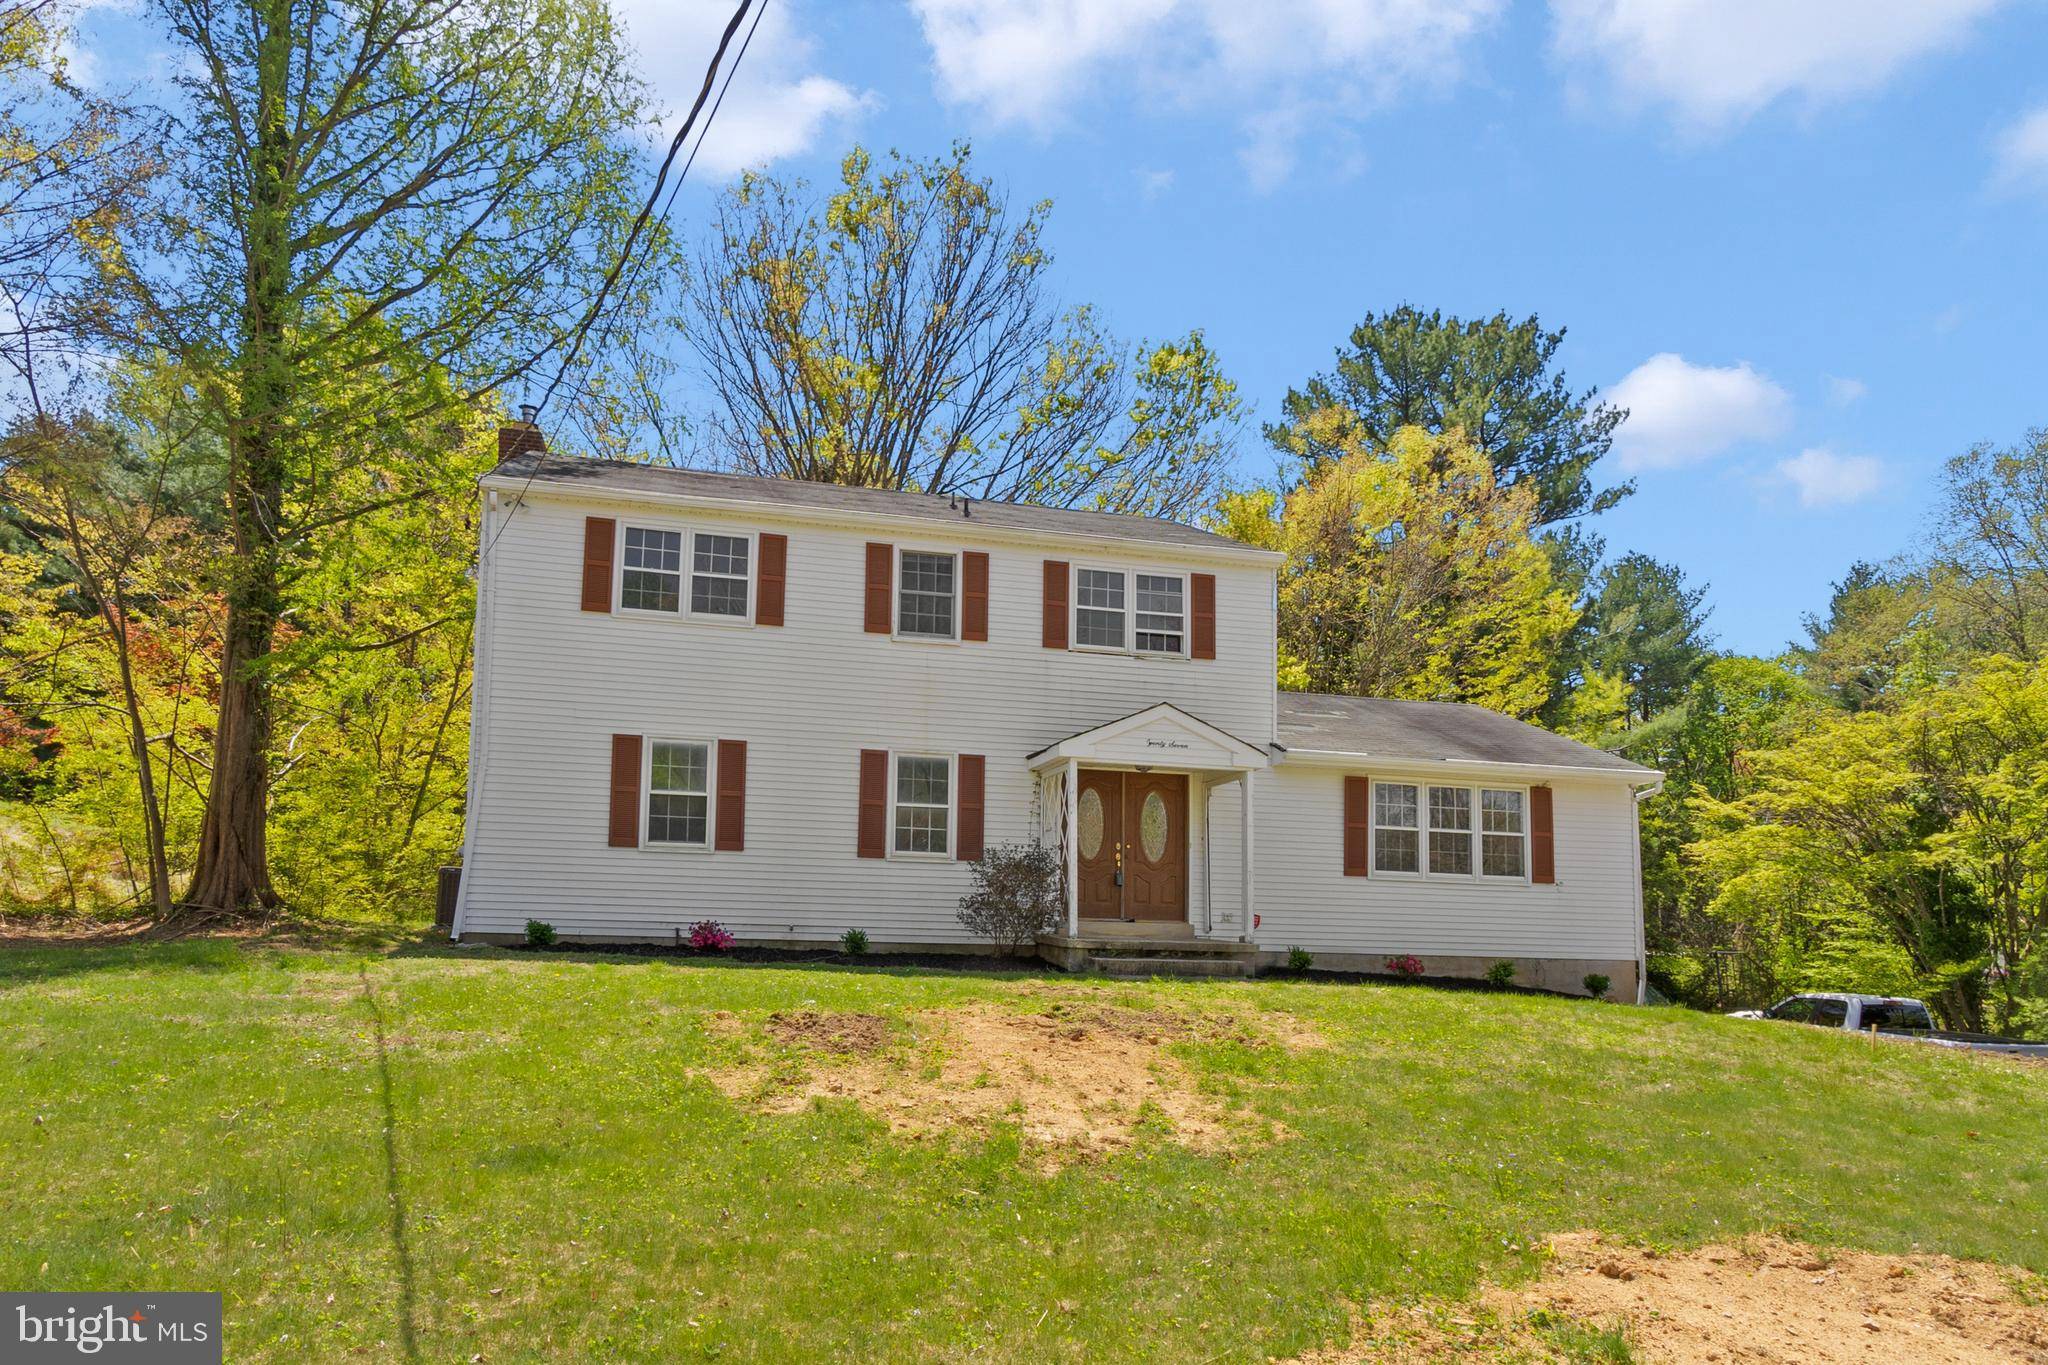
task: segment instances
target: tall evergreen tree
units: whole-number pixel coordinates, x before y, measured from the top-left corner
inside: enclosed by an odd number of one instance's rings
[[[1682,570],[1637,552],[1604,567],[1593,585],[1589,614],[1591,629],[1583,657],[1601,672],[1620,677],[1627,687],[1630,720],[1644,722],[1681,701],[1710,654],[1711,638],[1705,629],[1705,587],[1687,588]]]

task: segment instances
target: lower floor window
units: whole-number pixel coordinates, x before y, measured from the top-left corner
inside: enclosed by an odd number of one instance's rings
[[[1472,869],[1471,831],[1472,827],[1471,791],[1465,788],[1432,786],[1429,790],[1429,870],[1433,873],[1469,874]]]
[[[944,757],[900,755],[896,759],[896,787],[894,844],[895,852],[943,854],[949,850],[950,760]]]
[[[657,741],[651,745],[647,839],[650,844],[703,845],[708,842],[709,810],[709,749],[707,744]]]
[[[1487,876],[1519,878],[1524,875],[1524,793],[1513,790],[1482,789],[1481,794],[1482,873]]]
[[[1524,790],[1396,782],[1372,781],[1372,868],[1374,872],[1521,881],[1527,879],[1529,866],[1527,794]]]

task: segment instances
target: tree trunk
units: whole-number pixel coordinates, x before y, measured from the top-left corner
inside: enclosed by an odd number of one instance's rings
[[[279,614],[279,532],[285,477],[284,418],[295,387],[287,350],[292,277],[291,212],[295,189],[286,114],[293,31],[289,0],[267,0],[253,17],[259,27],[254,139],[250,150],[244,296],[236,410],[231,424],[228,509],[234,544],[228,591],[213,772],[187,904],[237,914],[262,913],[278,904],[268,871],[266,826],[271,728],[268,664]]]

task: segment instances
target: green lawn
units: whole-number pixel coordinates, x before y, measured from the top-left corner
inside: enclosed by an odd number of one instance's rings
[[[443,1361],[902,1358],[1261,1360],[1344,1338],[1346,1303],[1463,1293],[1532,1270],[1535,1238],[1580,1227],[1680,1245],[1768,1227],[1827,1244],[1947,1252],[2048,1269],[2048,1069],[1767,1025],[1558,999],[1291,982],[1131,984],[463,950],[297,951],[203,942],[151,947],[0,951],[2,1284],[18,1289],[221,1289],[227,1296],[229,1359]],[[705,1076],[774,1010],[908,1012],[1049,991],[1144,1009],[1292,1012],[1329,1041],[1300,1051],[1222,1041],[1170,1045],[1205,1088],[1292,1136],[1204,1157],[1151,1128],[1133,1150],[1045,1175],[1011,1130],[976,1139],[906,1142],[845,1101],[770,1116],[728,1100]]]

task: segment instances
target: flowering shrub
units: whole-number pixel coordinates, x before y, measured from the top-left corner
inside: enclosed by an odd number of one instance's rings
[[[735,937],[718,921],[706,919],[690,926],[689,941],[691,947],[698,950],[722,952],[731,949],[735,944]]]
[[[1420,959],[1412,954],[1391,957],[1385,961],[1385,971],[1398,977],[1409,979],[1419,978],[1424,972],[1424,966]]]

